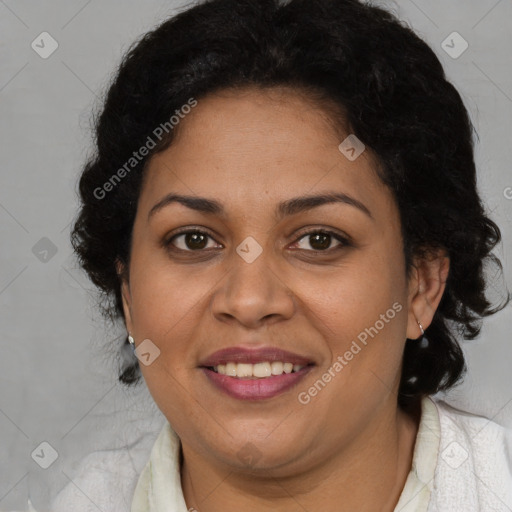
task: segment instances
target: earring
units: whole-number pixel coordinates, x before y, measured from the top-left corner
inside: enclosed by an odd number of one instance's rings
[[[131,335],[131,332],[128,336],[128,340],[133,350],[135,350],[135,344],[134,339]]]
[[[427,337],[425,335],[425,331],[421,323],[416,319],[417,322],[419,326],[421,333],[420,349],[421,348],[425,348],[429,345],[429,341]]]

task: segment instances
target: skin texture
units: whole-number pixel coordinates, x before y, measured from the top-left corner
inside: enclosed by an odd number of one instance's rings
[[[450,262],[441,252],[417,263],[408,278],[406,273],[398,210],[392,195],[375,174],[375,162],[368,149],[351,162],[337,149],[342,139],[322,111],[296,91],[279,89],[224,91],[204,98],[180,123],[178,136],[169,148],[150,159],[137,208],[128,278],[121,281],[126,324],[137,344],[149,338],[162,352],[150,366],[141,365],[143,376],[156,403],[182,440],[182,486],[187,505],[201,511],[260,510],[393,511],[411,467],[419,415],[402,412],[396,402],[404,343],[421,335],[416,319],[427,329],[443,293]],[[271,399],[251,403],[231,398],[212,386],[197,364],[216,350],[236,345],[255,347],[271,345],[309,357],[317,366],[294,388]],[[371,326],[397,302],[403,307],[306,406],[297,401],[298,393],[306,390],[342,356],[361,332]],[[277,203],[296,197],[341,191],[364,204],[372,216],[349,204],[331,203],[279,219],[273,214]],[[215,199],[224,205],[224,215],[198,212],[173,202],[147,218],[151,208],[170,192]],[[164,245],[181,226],[203,231],[210,235],[199,249],[181,236]],[[250,235],[264,250],[256,260],[248,264],[235,250]],[[304,233],[329,229],[349,239],[349,246],[331,238],[326,250]],[[252,463],[245,462],[237,455],[252,444],[258,449]]]

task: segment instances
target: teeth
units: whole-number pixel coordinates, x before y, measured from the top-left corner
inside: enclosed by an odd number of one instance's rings
[[[283,372],[283,363],[281,362],[272,362],[271,365],[271,371],[272,375],[281,375]]]
[[[294,365],[288,362],[283,363],[283,362],[274,361],[272,362],[261,362],[256,364],[238,363],[230,362],[226,364],[221,364],[214,367],[215,372],[219,373],[219,374],[242,378],[250,377],[263,378],[300,371],[305,365]]]
[[[239,363],[237,366],[237,377],[248,377],[252,376],[253,372],[253,365],[251,364],[245,364]]]
[[[271,368],[270,363],[266,362],[262,362],[264,363],[260,363],[252,365],[252,375],[255,377],[264,378],[262,377],[267,377],[271,375]]]
[[[225,370],[225,374],[229,376],[236,376],[237,374],[237,364],[235,363],[227,363],[225,366]],[[219,365],[219,368],[222,366],[224,366],[224,365]],[[218,373],[222,373],[220,370],[220,368]]]

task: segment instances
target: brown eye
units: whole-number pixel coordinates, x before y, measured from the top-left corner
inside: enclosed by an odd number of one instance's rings
[[[333,239],[339,242],[334,248],[338,248],[349,245],[348,241],[343,237],[335,233],[327,231],[312,231],[303,235],[296,244],[299,244],[297,248],[305,250],[312,250],[307,247],[308,244],[315,251],[326,251],[333,248],[331,245]],[[306,242],[302,242],[304,245],[300,247],[301,240],[306,240]]]
[[[178,249],[185,251],[196,251],[201,250],[207,248],[208,239],[213,239],[206,233],[201,231],[195,230],[190,230],[179,234],[172,237],[165,245],[172,245]]]

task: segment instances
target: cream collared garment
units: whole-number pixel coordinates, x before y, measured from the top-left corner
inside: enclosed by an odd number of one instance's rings
[[[422,407],[420,424],[418,430],[413,455],[412,466],[398,502],[395,508],[395,512],[426,512],[429,504],[439,452],[440,438],[440,425],[439,414],[436,405],[428,396],[422,400],[421,407]]]
[[[131,512],[188,512],[181,486],[179,459],[180,441],[168,422],[166,422],[151,451],[150,458],[143,470],[137,483],[131,507]]]

